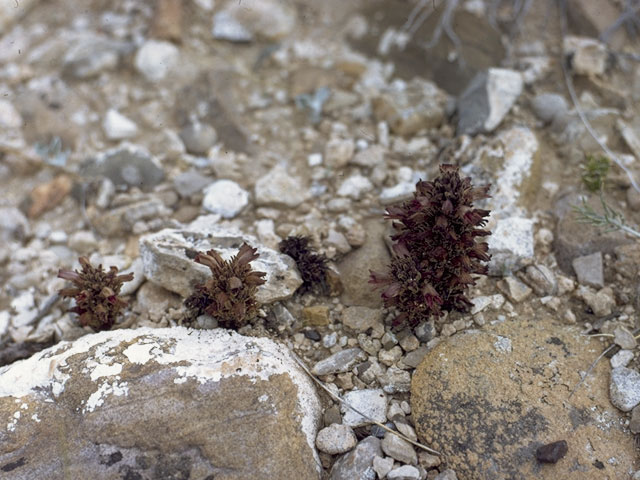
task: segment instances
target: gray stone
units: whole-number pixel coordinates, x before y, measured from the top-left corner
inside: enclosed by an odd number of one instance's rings
[[[378,476],[379,479],[384,479],[389,472],[393,468],[394,462],[393,458],[387,457],[383,458],[379,456],[375,456],[373,460],[373,468]]]
[[[187,151],[195,155],[206,155],[210,148],[214,146],[217,140],[217,131],[210,125],[205,123],[195,122],[189,124],[181,130],[180,137]]]
[[[629,427],[630,431],[634,434],[639,434],[640,432],[640,406],[637,406],[633,408],[630,422]]]
[[[219,215],[224,218],[234,218],[246,207],[249,202],[249,194],[235,182],[230,180],[223,179],[216,181],[204,189],[203,208],[209,212]]]
[[[174,178],[173,183],[175,189],[181,197],[189,197],[202,191],[207,185],[211,184],[214,180],[213,178],[205,175],[195,170],[189,170],[180,174]]]
[[[160,183],[164,178],[164,172],[156,159],[150,155],[148,151],[136,145],[125,144],[113,149],[105,151],[86,161],[81,170],[82,176],[103,176],[109,178],[116,187],[137,187],[143,189],[149,189]]]
[[[614,343],[619,346],[623,349],[632,350],[636,348],[637,344],[636,340],[631,332],[625,328],[619,326],[614,329]]]
[[[588,287],[583,286],[579,286],[575,293],[577,297],[581,298],[591,309],[596,317],[603,317],[609,315],[612,311],[616,304],[613,291],[610,287],[606,287],[595,292]]]
[[[113,70],[118,66],[121,54],[126,51],[126,47],[122,44],[111,39],[103,35],[97,35],[93,33],[84,33],[70,40],[70,46],[62,58],[62,64],[63,72],[77,78],[84,79],[93,77],[107,70]]]
[[[386,477],[390,480],[420,480],[420,472],[417,468],[412,465],[403,465],[405,466],[398,467],[390,471]]]
[[[640,374],[635,370],[624,367],[619,367],[611,370],[610,389],[610,396],[612,404],[622,411],[626,412],[630,411],[640,403]]]
[[[147,40],[139,49],[135,55],[134,64],[136,70],[144,76],[149,82],[157,82],[165,78],[176,65],[180,55],[178,48],[170,42],[154,40]]]
[[[291,207],[295,207],[304,201],[309,197],[309,193],[302,185],[299,179],[290,176],[282,166],[277,166],[256,182],[255,187],[255,201],[258,206]]]
[[[558,290],[557,280],[553,271],[544,265],[540,264],[531,265],[526,268],[526,278],[529,284],[538,295],[543,296],[556,294]]]
[[[358,445],[350,452],[345,454],[336,461],[331,469],[330,480],[376,480],[376,473],[373,467],[373,459],[377,456],[382,456],[381,443],[380,439],[373,436],[369,436],[358,443]]]
[[[137,222],[141,222],[147,220],[157,220],[161,221],[171,214],[171,210],[167,209],[164,204],[160,199],[152,197],[116,208],[112,208],[103,213],[97,213],[91,217],[93,227],[102,235],[107,236],[116,236],[126,232],[132,232]]]
[[[213,17],[212,33],[213,37],[218,40],[226,40],[231,42],[240,43],[249,42],[253,40],[253,34],[246,28],[227,11],[220,11]]]
[[[26,0],[11,4],[10,3],[0,2],[0,31],[4,34],[6,34],[8,27],[26,14],[33,5],[39,3],[35,0]]]
[[[492,257],[489,263],[489,274],[496,276],[505,276],[517,270],[534,259],[533,220],[527,218],[517,217],[499,219],[488,240],[489,248]]]
[[[372,168],[376,166],[384,164],[385,155],[386,149],[379,145],[374,145],[356,153],[349,162],[351,164],[367,168]]]
[[[0,207],[0,240],[7,242],[10,240],[25,240],[30,234],[30,225],[28,220],[24,214],[17,208],[13,207]]]
[[[447,95],[432,82],[416,77],[407,83],[401,82],[395,82],[381,93],[379,97],[373,99],[373,107],[375,116],[378,121],[385,121],[394,133],[405,136],[412,135],[423,129],[437,128],[444,121]]]
[[[499,125],[521,94],[523,87],[522,75],[518,72],[506,69],[496,68],[491,68],[486,71],[478,73],[471,81],[469,85],[460,96],[457,102],[457,109],[458,117],[457,134],[474,134],[482,132],[491,132]]]
[[[344,167],[353,157],[355,149],[355,144],[353,139],[347,139],[333,138],[326,143],[324,156],[325,162],[328,167],[336,169]]]
[[[367,332],[371,329],[370,335],[374,338],[379,338],[384,334],[383,315],[383,310],[359,306],[351,306],[345,308],[342,313],[342,321],[343,325],[353,330],[357,333],[362,333]]]
[[[522,282],[513,276],[508,276],[501,280],[498,284],[498,288],[510,298],[514,302],[518,303],[524,300],[532,293],[532,289]]]
[[[5,99],[0,99],[0,128],[7,129],[16,129],[20,128],[23,124],[23,118],[13,104],[9,101]]]
[[[357,443],[357,439],[352,429],[348,426],[335,423],[320,430],[316,438],[316,447],[321,451],[333,455],[344,453],[354,448]]]
[[[381,445],[383,452],[387,455],[405,464],[417,465],[417,455],[413,447],[410,443],[396,435],[386,432]]]
[[[592,254],[578,257],[573,260],[572,265],[577,277],[579,283],[583,285],[591,286],[596,288],[600,288],[604,287],[604,270],[602,253],[598,251]]]
[[[343,400],[360,412],[366,415],[373,420],[382,423],[386,422],[387,398],[384,392],[380,389],[365,389],[363,390],[353,390],[347,393],[343,396]],[[367,419],[344,404],[341,404],[341,410],[343,414],[343,424],[353,427],[372,424],[371,420]]]
[[[416,183],[409,181],[410,182],[404,181],[390,187],[383,188],[379,197],[380,203],[383,205],[388,205],[408,200],[412,198],[416,189]]]
[[[420,363],[426,354],[428,350],[427,346],[422,346],[406,354],[402,359],[402,363],[407,366],[412,368],[416,368]]]
[[[537,117],[545,123],[549,123],[553,121],[557,118],[566,115],[568,110],[568,105],[563,95],[552,93],[543,93],[535,96],[532,102],[532,107]]]
[[[625,123],[622,119],[618,119],[616,123],[617,128],[625,142],[637,159],[640,158],[640,138],[637,133],[638,125],[636,120],[632,125]],[[635,191],[635,187],[633,190]]]
[[[138,132],[138,127],[133,121],[121,114],[116,109],[109,109],[105,115],[103,123],[103,128],[108,139],[111,140],[119,140],[131,138],[136,136]]]
[[[438,474],[434,479],[435,480],[458,480],[458,478],[454,470],[450,469],[448,469]]]
[[[287,36],[294,28],[296,21],[296,12],[290,5],[274,0],[263,0],[251,4],[250,8],[233,0],[227,0],[214,18],[212,33],[215,38],[238,42],[245,42],[258,38],[270,41],[280,40]]]
[[[384,392],[391,394],[397,393],[408,392],[411,387],[411,376],[409,372],[394,366],[387,368],[385,373],[379,375],[377,379],[382,387]]]
[[[358,360],[364,360],[362,351],[358,348],[349,348],[335,353],[321,361],[317,362],[311,371],[315,375],[325,375],[345,372],[351,369],[355,365]]]
[[[630,350],[621,350],[611,357],[610,362],[612,368],[622,367],[626,367],[629,363],[634,357],[634,353]]]
[[[0,461],[13,480],[24,480],[38,478],[62,479],[68,471],[73,478],[141,478],[151,474],[153,478],[198,478],[259,479],[292,478],[320,480],[321,469],[314,445],[321,414],[321,406],[313,383],[298,365],[287,349],[265,338],[248,338],[226,330],[198,331],[174,327],[169,329],[118,330],[85,336],[72,343],[62,342],[27,359],[0,369],[0,415],[6,427],[0,449]],[[63,458],[58,455],[60,447],[66,452]],[[176,435],[166,435],[168,426]],[[67,428],[81,423],[82,428]]]
[[[358,174],[355,174],[344,180],[340,185],[336,193],[340,196],[351,198],[355,200],[360,199],[364,193],[371,191],[373,189],[373,185],[368,178]]]
[[[145,275],[147,279],[169,290],[186,297],[192,293],[194,285],[204,283],[210,274],[210,270],[204,266],[196,263],[187,254],[215,249],[226,259],[236,254],[239,247],[245,242],[258,249],[260,257],[251,263],[253,270],[266,272],[266,283],[258,287],[256,298],[260,303],[267,304],[291,297],[302,281],[293,261],[290,257],[260,245],[256,239],[237,230],[224,228],[216,224],[210,225],[201,219],[197,220],[183,230],[167,229],[142,237],[140,241],[140,255],[143,261]]]

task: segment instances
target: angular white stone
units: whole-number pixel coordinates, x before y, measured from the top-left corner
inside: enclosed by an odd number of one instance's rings
[[[514,104],[521,93],[523,88],[523,82],[522,75],[518,72],[512,70],[497,68],[490,68],[488,71],[487,86],[487,94],[489,105],[489,115],[484,124],[485,131],[492,131],[497,127]]]
[[[138,132],[138,127],[133,121],[113,109],[109,109],[106,114],[103,123],[103,128],[108,139],[113,140],[120,140],[134,137]]]
[[[308,190],[304,188],[299,180],[288,174],[284,168],[280,166],[276,166],[268,173],[256,182],[255,187],[255,198],[256,204],[260,206],[295,207],[310,197]]]
[[[611,370],[610,389],[610,398],[613,405],[619,409],[625,412],[631,411],[636,405],[640,404],[640,373],[634,370],[624,367],[619,367]]]
[[[337,192],[338,195],[348,197],[355,199],[359,199],[363,193],[373,190],[373,185],[368,178],[357,174],[346,179],[340,186]]]
[[[344,401],[377,422],[382,423],[386,422],[387,398],[386,394],[380,389],[366,389],[350,391],[343,396]],[[371,424],[371,421],[356,412],[342,403],[341,408],[343,415],[343,424],[354,427]]]
[[[507,275],[534,259],[534,250],[533,220],[527,218],[517,217],[511,217],[498,220],[496,226],[492,229],[492,233],[488,240],[489,250],[492,257],[489,263],[489,273],[492,275]]]
[[[136,70],[144,76],[149,81],[154,82],[163,80],[176,64],[179,58],[179,49],[171,43],[165,41],[147,40],[137,52],[135,58],[134,63]]]

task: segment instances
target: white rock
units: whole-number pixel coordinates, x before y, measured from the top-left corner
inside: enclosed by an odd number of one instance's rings
[[[634,358],[634,353],[630,350],[621,350],[611,357],[610,362],[612,368],[614,369],[618,367],[626,367],[630,361]]]
[[[214,15],[213,19],[212,34],[215,39],[221,40],[225,40],[233,42],[249,42],[253,40],[253,35],[248,29],[243,26],[241,22],[234,18],[230,12],[225,11],[221,11]]]
[[[412,198],[416,188],[416,182],[412,182],[401,182],[392,187],[387,187],[383,189],[379,197],[380,203],[383,205],[387,205],[411,199]]]
[[[139,258],[134,259],[130,266],[119,273],[124,274],[133,273],[134,275],[133,280],[124,283],[120,291],[120,295],[130,295],[136,292],[145,280],[143,263],[141,258],[137,257]]]
[[[333,424],[328,427],[324,428],[318,432],[316,439],[316,446],[321,451],[333,455],[344,453],[354,448],[357,443],[357,439],[351,427],[340,424]]]
[[[103,123],[103,128],[108,139],[113,140],[120,140],[134,137],[138,132],[138,127],[133,121],[113,109],[109,109],[106,114]]]
[[[340,186],[337,192],[338,196],[348,197],[355,199],[359,199],[364,193],[373,190],[373,185],[369,179],[361,175],[357,174],[346,179]]]
[[[392,480],[420,480],[420,471],[415,466],[411,465],[404,465],[390,471],[387,476],[387,479]]]
[[[228,40],[233,41],[249,41],[256,37],[262,37],[270,41],[279,40],[288,35],[294,28],[296,21],[296,12],[287,3],[276,0],[246,0],[240,3],[235,0],[227,0],[214,19],[214,37]],[[222,36],[216,37],[216,33]]]
[[[280,166],[276,166],[266,175],[257,181],[255,185],[255,201],[258,206],[295,207],[304,201],[309,197],[309,191],[303,187],[300,180],[289,175],[284,168]]]
[[[569,36],[565,36],[563,43],[564,55],[573,55],[571,63],[574,71],[579,74],[590,75],[601,75],[605,73],[608,54],[606,45],[592,38],[587,37]]]
[[[348,349],[339,351],[320,361],[315,364],[311,371],[315,375],[326,375],[345,372],[351,369],[357,362],[365,359],[366,357],[359,348],[350,348]]]
[[[333,138],[326,143],[324,156],[327,166],[338,169],[345,166],[353,157],[355,150],[355,144],[353,139],[347,139]]]
[[[380,389],[365,389],[363,390],[354,390],[346,393],[343,397],[344,401],[377,422],[382,423],[386,422],[387,398],[384,392]],[[362,416],[342,403],[341,408],[343,415],[343,424],[354,427],[371,424],[371,421]]]
[[[38,312],[35,303],[35,298],[32,292],[26,291],[14,298],[11,302],[11,308],[15,311],[15,315],[12,316],[11,323],[14,328],[19,328],[30,324],[35,318]]]
[[[227,179],[223,179],[214,182],[204,189],[203,208],[209,212],[221,215],[224,218],[232,218],[238,215],[247,205],[249,201],[249,194],[235,182]]]
[[[179,51],[177,47],[170,42],[153,40],[148,40],[140,48],[136,54],[134,63],[137,70],[148,80],[152,82],[162,81],[177,63],[179,58]]]
[[[9,328],[10,320],[10,314],[8,311],[4,310],[5,311],[0,311],[0,338],[2,338],[7,332]]]
[[[631,411],[636,405],[640,404],[640,373],[635,370],[624,367],[619,367],[611,370],[610,389],[610,398],[613,405],[624,412]]]
[[[17,110],[12,103],[4,99],[0,99],[0,128],[9,129],[15,128],[19,128],[23,124],[23,120],[20,114]]]
[[[382,457],[375,455],[373,461],[373,468],[377,474],[379,479],[384,479],[393,467],[394,463],[394,459],[390,457]]]
[[[260,241],[266,246],[275,250],[279,250],[278,246],[282,238],[275,233],[275,224],[274,220],[270,219],[262,219],[255,222],[256,233]]]
[[[381,445],[385,454],[403,463],[407,464],[416,465],[418,460],[417,455],[413,447],[410,443],[396,435],[386,432]]]
[[[215,249],[225,260],[237,254],[238,249],[243,242],[257,248],[260,257],[250,263],[253,270],[266,272],[266,283],[258,287],[256,298],[262,304],[271,303],[291,297],[302,281],[293,261],[290,257],[260,245],[257,239],[232,228],[221,227],[214,222],[206,222],[200,217],[183,230],[166,229],[156,233],[144,236],[140,240],[140,255],[143,261],[145,278],[169,290],[186,297],[192,293],[194,285],[204,283],[211,274],[209,269],[187,257],[186,252],[199,252]]]
[[[526,218],[516,217],[499,219],[492,231],[492,235],[488,238],[489,250],[492,257],[489,263],[489,271],[490,275],[503,276],[507,275],[534,260],[534,243],[533,220]]]
[[[518,72],[512,70],[497,68],[492,68],[488,70],[487,89],[487,93],[489,104],[489,115],[484,124],[485,130],[490,132],[497,127],[514,104],[521,93],[523,88],[523,82],[522,75]]]

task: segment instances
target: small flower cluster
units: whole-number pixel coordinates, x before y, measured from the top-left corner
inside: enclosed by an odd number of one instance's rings
[[[328,269],[327,264],[328,261],[325,255],[317,253],[310,244],[310,238],[302,236],[290,236],[280,242],[279,247],[281,252],[293,258],[300,272],[303,282],[300,288],[301,293],[314,290],[319,293],[326,294],[328,290],[327,279],[327,273]]]
[[[252,271],[250,262],[258,258],[257,249],[251,247],[245,243],[240,248],[237,255],[226,262],[215,250],[210,250],[205,253],[198,253],[195,258],[196,262],[206,266],[211,270],[212,276],[205,284],[196,286],[194,293],[184,301],[189,313],[188,320],[192,321],[200,315],[207,314],[217,319],[221,327],[237,329],[243,326],[251,319],[257,315],[258,307],[255,295],[258,286],[265,283],[265,272]]]
[[[59,294],[64,297],[75,297],[76,306],[69,310],[78,314],[80,326],[89,326],[97,331],[110,329],[114,324],[121,310],[127,304],[118,296],[123,283],[133,279],[133,273],[118,275],[118,268],[113,266],[108,271],[104,271],[101,264],[97,268],[92,266],[86,257],[80,257],[79,262],[82,267],[81,271],[59,270],[58,277],[71,281],[75,287],[60,289]]]
[[[411,328],[431,316],[439,317],[445,311],[468,311],[472,305],[465,293],[466,289],[475,283],[472,274],[487,275],[487,266],[482,263],[489,261],[488,244],[477,239],[491,234],[484,228],[489,211],[473,207],[473,202],[488,197],[489,186],[473,188],[470,178],[460,178],[458,166],[441,164],[439,176],[432,181],[418,181],[413,199],[387,209],[385,218],[393,220],[394,234],[393,257],[387,273],[372,272],[369,282],[384,288],[381,294],[385,307],[396,307],[400,313],[394,322],[394,326],[407,325]]]

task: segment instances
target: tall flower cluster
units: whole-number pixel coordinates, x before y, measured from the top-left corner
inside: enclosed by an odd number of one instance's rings
[[[58,277],[71,281],[75,286],[62,289],[58,293],[64,297],[74,297],[77,305],[69,311],[79,314],[79,321],[82,326],[89,326],[97,331],[110,329],[114,324],[121,310],[127,304],[118,296],[123,283],[133,279],[133,273],[118,275],[118,268],[113,266],[108,271],[104,271],[101,264],[97,268],[92,266],[86,257],[80,257],[79,262],[82,267],[80,271],[59,270]]]
[[[186,299],[185,304],[189,312],[189,319],[192,320],[203,314],[207,314],[218,319],[219,325],[225,328],[237,329],[243,326],[258,313],[258,306],[255,296],[258,286],[265,283],[265,272],[253,271],[249,263],[258,258],[257,249],[251,247],[245,243],[240,248],[237,255],[226,261],[214,250],[210,250],[205,253],[199,253],[195,258],[196,262],[206,266],[211,270],[212,275],[205,284],[197,286],[194,293]]]
[[[394,234],[393,256],[387,272],[383,273],[372,272],[369,282],[383,288],[381,295],[386,307],[396,307],[400,313],[394,322],[394,326],[407,325],[412,327],[431,316],[440,316],[445,311],[468,311],[472,304],[464,293],[469,286],[475,284],[473,274],[487,275],[487,266],[483,263],[490,259],[487,243],[478,238],[488,236],[490,232],[482,228],[490,211],[473,207],[473,202],[488,197],[489,186],[474,188],[469,177],[460,178],[458,166],[441,164],[439,176],[432,181],[418,181],[413,199],[388,208],[384,217],[393,220]]]

